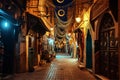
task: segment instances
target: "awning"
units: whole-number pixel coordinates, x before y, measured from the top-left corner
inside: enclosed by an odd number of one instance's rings
[[[27,13],[27,34],[28,32],[31,28],[34,32],[39,33],[42,35],[43,35],[47,32],[45,31],[49,31],[49,29],[47,28],[42,20],[36,16],[33,15],[29,13]]]

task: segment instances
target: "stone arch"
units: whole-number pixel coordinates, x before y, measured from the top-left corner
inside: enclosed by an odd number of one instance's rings
[[[99,49],[98,48],[99,54],[98,52],[99,56],[99,59],[96,60],[98,61],[97,64],[98,65],[100,66],[95,68],[98,68],[95,70],[99,70],[98,73],[103,75],[111,79],[118,78],[118,74],[114,73],[119,69],[117,69],[118,65],[117,61],[118,61],[117,55],[118,56],[116,41],[117,41],[115,36],[116,32],[116,24],[114,18],[110,12],[105,12],[107,13],[104,13],[100,19],[98,28],[96,32],[97,32],[97,37],[99,38],[97,38],[99,42],[99,44],[97,45]],[[111,65],[114,64],[116,65]],[[113,61],[114,60],[116,61]]]
[[[101,15],[97,20],[97,24],[95,25],[96,29],[95,30],[95,34],[96,34],[95,38],[97,41],[99,37],[99,33],[100,25],[102,20],[106,13],[107,14],[110,16],[111,16],[112,20],[113,18],[114,25],[115,23],[114,27],[116,28],[114,29],[118,32],[116,29],[117,29],[117,26],[115,26],[115,25],[119,25],[116,23],[118,22],[116,22],[114,17],[111,11],[107,11]],[[114,35],[117,36],[117,34]]]

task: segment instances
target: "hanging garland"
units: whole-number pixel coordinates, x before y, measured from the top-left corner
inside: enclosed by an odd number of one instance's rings
[[[66,33],[65,29],[59,28],[55,28],[55,30],[56,30],[58,34],[63,35]]]
[[[60,39],[64,38],[57,35],[56,37],[59,39]]]
[[[59,17],[55,11],[55,15],[59,22],[63,24],[66,24],[70,22],[73,16],[72,15],[70,19],[66,21],[62,21]],[[73,11],[72,10],[72,12],[73,12]]]
[[[59,18],[65,16],[66,12],[65,13],[64,8],[69,7],[72,5],[75,0],[73,0],[67,4],[63,6],[57,6],[55,5],[56,8],[60,8],[59,9],[56,14],[56,12],[55,11],[55,15],[57,19],[57,23],[54,29],[55,29],[55,39],[61,42],[63,39],[64,38],[68,37],[66,35],[66,30],[70,24],[71,24],[73,19],[72,20],[73,16],[74,15],[71,16],[69,20],[65,21],[64,21]],[[63,0],[55,0],[59,3],[63,3],[65,1]]]
[[[55,28],[56,34],[61,35],[59,36],[64,36],[66,32],[66,28],[60,27],[60,25],[56,24]]]
[[[65,36],[66,38],[66,31],[67,27],[71,24],[72,18],[73,17],[72,15],[70,19],[66,21],[62,21],[56,13],[55,11],[55,15],[57,19],[58,20],[56,25],[55,28],[55,35],[57,36],[55,36],[60,42]]]
[[[61,38],[61,39],[56,36],[56,41],[61,42],[62,42],[64,38]]]
[[[65,34],[62,34],[58,33],[57,29],[55,32],[56,32],[55,36],[56,35],[60,37],[65,37]]]
[[[58,33],[58,32],[55,28],[55,39],[56,39],[60,41],[64,38],[66,37],[66,33],[62,34]]]
[[[62,21],[56,13],[55,11],[55,15],[58,21],[57,20],[57,25],[58,25],[65,28],[66,27],[68,27],[71,23],[73,19],[72,20],[73,16],[72,15],[70,19],[66,21]]]

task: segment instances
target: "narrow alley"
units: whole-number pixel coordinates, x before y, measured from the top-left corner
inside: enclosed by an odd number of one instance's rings
[[[120,0],[0,0],[0,80],[120,80],[120,14]]]
[[[63,54],[59,54],[55,56],[57,57],[50,63],[44,64],[46,65],[41,66],[35,70],[36,71],[30,73],[30,72],[23,73],[17,74],[15,74],[14,80],[96,80],[95,77],[86,70],[82,69],[84,70],[80,70],[78,66],[78,62],[77,59],[71,58],[71,56]]]

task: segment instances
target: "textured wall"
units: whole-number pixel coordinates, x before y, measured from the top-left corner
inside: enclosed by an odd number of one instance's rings
[[[118,27],[119,31],[118,29],[119,33],[119,48],[118,46],[119,50],[118,48],[119,52],[119,80],[120,80],[120,14],[119,16],[120,12],[120,0],[118,0]]]

